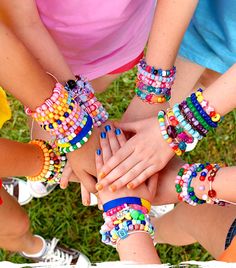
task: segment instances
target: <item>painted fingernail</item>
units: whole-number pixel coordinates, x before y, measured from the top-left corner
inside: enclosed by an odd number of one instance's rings
[[[96,153],[98,154],[96,155],[101,155],[101,149],[97,149]]]
[[[128,189],[133,189],[134,187],[133,183],[128,183],[127,186]]]
[[[106,125],[105,128],[106,133],[107,132],[111,131],[111,126],[110,125]]]
[[[117,136],[121,134],[121,130],[118,128],[116,128],[115,131],[115,133]]]
[[[105,132],[101,132],[100,136],[101,136],[102,139],[105,139],[106,137],[106,133]]]
[[[99,178],[102,179],[107,175],[103,172],[102,172],[100,173],[99,174]]]
[[[66,185],[64,184],[60,184],[60,188],[64,190],[65,188],[66,190]]]
[[[112,186],[109,186],[110,191],[114,193],[116,191],[117,187],[114,185],[110,185]]]
[[[103,185],[99,183],[97,183],[96,186],[97,191],[101,191],[103,189]]]

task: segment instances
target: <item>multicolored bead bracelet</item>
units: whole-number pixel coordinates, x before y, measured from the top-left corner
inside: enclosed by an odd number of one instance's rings
[[[197,144],[199,140],[206,136],[208,132],[212,129],[217,127],[221,117],[218,113],[216,113],[213,107],[209,106],[208,102],[204,99],[202,93],[202,89],[198,89],[197,93],[192,93],[191,97],[187,97],[186,100],[182,101],[181,104],[175,104],[172,109],[168,109],[166,114],[163,110],[158,113],[158,119],[160,127],[161,132],[163,137],[178,156],[182,155],[184,152],[193,150]]]
[[[57,143],[61,152],[66,153],[71,152],[78,149],[86,142],[91,135],[93,124],[91,117],[79,106],[72,96],[70,92],[68,93],[65,89],[60,83],[56,83],[52,96],[48,99],[40,106],[36,108],[35,112],[32,112],[30,109],[26,108],[26,112],[34,118],[40,125],[44,130],[49,131],[50,134],[56,137]]]
[[[65,86],[66,90],[71,93],[71,94],[76,100],[83,109],[92,117],[94,126],[99,126],[103,123],[107,121],[109,115],[108,114],[102,104],[97,99],[94,93],[94,91],[91,85],[84,77],[77,75],[75,80],[68,80]]]
[[[141,59],[138,65],[138,70],[136,87],[135,92],[138,97],[143,101],[147,102],[150,104],[155,104],[162,103],[168,101],[171,97],[171,88],[174,82],[175,78],[176,69],[173,65],[173,68],[169,70],[155,69],[154,67],[147,65],[145,59]]]
[[[132,207],[136,204],[122,204],[118,207],[114,207],[113,212],[109,211],[103,213],[104,223],[101,227],[100,232],[102,236],[102,242],[109,245],[116,247],[120,239],[125,239],[131,234],[139,232],[147,232],[154,240],[154,228],[151,223],[149,215],[143,212],[142,206],[134,208]],[[119,199],[118,203],[121,201]]]
[[[39,147],[42,151],[44,156],[44,161],[43,166],[41,172],[37,175],[33,176],[29,176],[25,177],[29,180],[34,181],[41,181],[45,182],[46,181],[53,184],[55,183],[59,183],[62,176],[63,171],[67,161],[66,155],[59,152],[57,146],[53,145],[51,145],[47,142],[42,140],[33,140],[28,143]]]

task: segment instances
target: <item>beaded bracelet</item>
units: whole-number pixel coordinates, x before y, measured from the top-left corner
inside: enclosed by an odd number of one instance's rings
[[[155,104],[162,103],[168,101],[171,97],[171,86],[173,85],[175,78],[176,69],[174,66],[172,69],[168,70],[156,69],[150,66],[146,63],[145,59],[141,59],[138,65],[138,70],[136,87],[135,92],[138,97],[143,101],[147,102],[150,104]]]
[[[108,245],[116,246],[120,239],[125,239],[131,234],[142,231],[148,233],[154,240],[154,228],[150,222],[150,218],[148,214],[144,214],[143,211],[135,209],[126,204],[122,204],[123,208],[114,213],[109,216],[105,212],[103,213],[104,223],[101,227],[100,232],[102,238],[102,242]]]
[[[211,204],[216,204],[225,205],[221,200],[216,199],[216,191],[212,187],[212,182],[213,182],[217,172],[221,166],[217,164],[212,165],[212,164],[207,163],[205,164],[192,164],[194,165],[185,164],[179,171],[175,181],[175,187],[178,194],[178,198],[180,201],[184,201],[191,205],[195,206],[198,204],[202,204],[206,203]],[[199,179],[202,183],[206,178],[208,176],[209,185],[209,189],[207,193],[203,194],[200,200],[195,194],[194,189],[191,185],[192,180],[197,177],[197,172],[201,172]],[[200,191],[205,191],[205,185],[201,185],[198,187]]]
[[[34,176],[29,176],[25,177],[29,180],[34,181],[46,181],[49,183],[59,183],[62,176],[63,171],[67,161],[66,155],[59,152],[57,147],[51,145],[47,142],[42,140],[33,140],[28,143],[34,145],[38,147],[42,150],[44,157],[44,161],[43,166],[41,171],[38,175]]]
[[[56,136],[57,144],[61,153],[66,153],[71,152],[81,147],[88,139],[91,136],[93,124],[91,117],[79,106],[70,93],[68,93],[65,89],[60,83],[56,83],[52,96],[44,102],[41,106],[37,107],[35,112],[32,112],[30,109],[26,108],[26,112],[34,118],[40,125],[44,130],[49,131],[50,135]]]
[[[158,119],[160,127],[161,133],[163,137],[178,156],[182,155],[184,152],[193,150],[197,144],[197,142],[207,135],[207,134],[212,128],[216,128],[221,118],[219,114],[215,112],[214,108],[210,106],[206,100],[204,100],[202,93],[202,89],[199,89],[196,93],[192,93],[190,97],[188,97],[180,104],[175,104],[172,109],[167,109],[167,114],[163,111],[158,112]]]
[[[72,96],[77,100],[80,105],[92,118],[95,126],[99,126],[106,121],[107,121],[109,115],[108,114],[102,104],[99,102],[94,94],[94,91],[92,87],[89,82],[85,80],[82,76],[80,76],[76,75],[76,80],[68,80],[65,87],[68,92],[71,92]]]

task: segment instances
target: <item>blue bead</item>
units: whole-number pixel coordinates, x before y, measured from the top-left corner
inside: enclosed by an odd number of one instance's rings
[[[192,191],[188,193],[190,197],[191,196],[194,196],[195,195],[194,192],[193,193]]]
[[[197,176],[197,172],[193,171],[195,172],[192,172],[192,176],[195,177]]]
[[[201,174],[202,176],[206,176],[208,174],[206,172],[202,172]]]
[[[65,112],[64,115],[66,118],[70,115],[69,114],[68,112]]]
[[[50,122],[49,127],[51,129],[53,129],[53,126]]]

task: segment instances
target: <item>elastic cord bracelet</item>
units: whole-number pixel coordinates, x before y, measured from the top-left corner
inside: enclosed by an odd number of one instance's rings
[[[104,204],[103,207],[104,212],[106,212],[114,208],[122,205],[125,204],[129,205],[130,204],[134,204],[139,205],[144,207],[148,210],[148,214],[150,212],[151,206],[150,202],[142,198],[136,197],[122,197],[124,198],[120,198],[113,200],[112,200]]]

